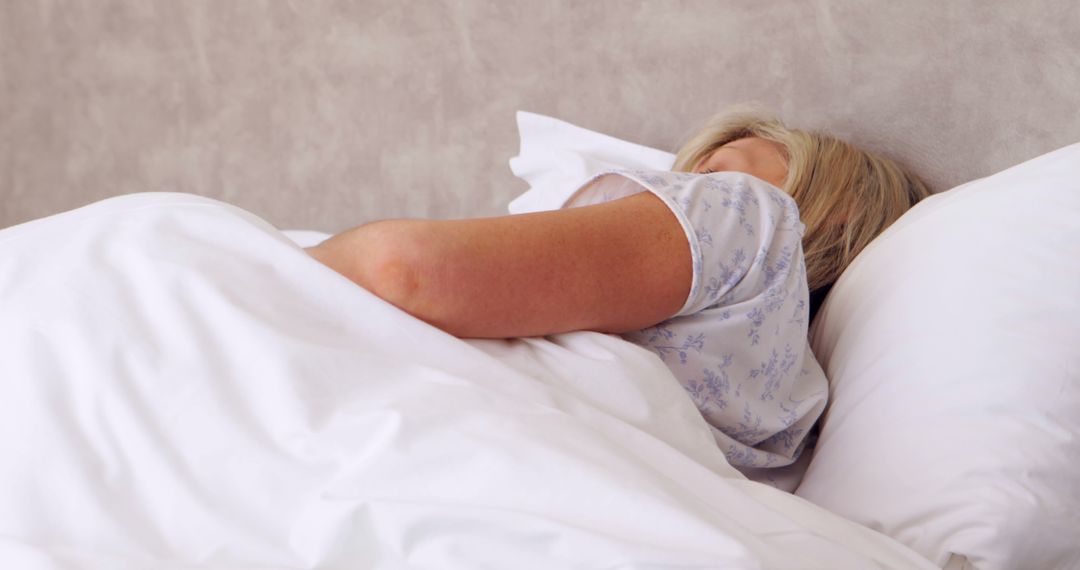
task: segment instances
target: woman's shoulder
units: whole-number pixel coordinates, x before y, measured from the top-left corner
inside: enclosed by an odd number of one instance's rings
[[[796,201],[783,190],[764,180],[743,172],[727,171],[703,174],[682,172],[635,170],[610,171],[631,181],[666,199],[669,204],[678,206],[692,224],[703,230],[716,229],[732,224],[740,225],[750,237],[762,231],[775,239],[783,239],[784,234],[800,241],[805,230]]]
[[[701,193],[705,197],[714,196],[734,200],[723,204],[743,207],[754,206],[761,209],[791,211],[797,216],[798,208],[794,199],[785,191],[766,181],[750,174],[736,171],[725,171],[709,173],[700,173],[654,170],[626,169],[624,170],[608,170],[598,174],[596,178],[614,174],[631,180],[655,193],[674,194],[690,194]]]

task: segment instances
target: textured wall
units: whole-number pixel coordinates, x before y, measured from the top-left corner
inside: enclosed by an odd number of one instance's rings
[[[1080,139],[1080,4],[1072,0],[997,3],[980,0],[840,1],[774,0],[415,1],[371,0],[362,2],[109,0],[81,1],[26,0],[0,3],[0,227],[122,193],[152,190],[188,191],[228,200],[283,226],[336,230],[374,218],[400,216],[454,217],[496,214],[523,188],[505,163],[517,150],[514,110],[533,110],[657,147],[673,149],[697,124],[727,103],[751,100],[773,108],[794,126],[823,127],[907,162],[940,190]]]

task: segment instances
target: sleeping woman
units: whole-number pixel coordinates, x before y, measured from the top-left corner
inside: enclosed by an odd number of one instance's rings
[[[716,116],[678,152],[673,171],[609,171],[586,183],[557,211],[464,220],[384,220],[341,233],[308,250],[313,257],[392,304],[456,336],[490,338],[534,336],[582,330],[617,334],[658,354],[693,399],[730,463],[746,472],[764,472],[796,462],[827,400],[828,384],[807,343],[808,324],[827,290],[853,258],[877,235],[928,193],[924,184],[891,161],[824,134],[786,128],[781,122],[737,111]]]

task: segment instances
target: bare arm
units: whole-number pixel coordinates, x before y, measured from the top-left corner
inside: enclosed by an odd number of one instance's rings
[[[391,220],[372,223],[344,232],[309,250],[312,256],[370,291],[410,313],[457,336],[495,338],[544,335],[575,330],[623,332],[644,328],[675,315],[687,297],[693,276],[688,242],[677,220],[660,199],[645,191],[619,200],[591,206],[531,214],[451,221]]]

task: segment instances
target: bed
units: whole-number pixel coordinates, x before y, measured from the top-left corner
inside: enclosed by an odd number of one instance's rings
[[[4,181],[0,243],[0,567],[9,568],[1080,568],[1080,252],[1080,119],[1075,114],[1078,9],[1063,1],[985,9],[980,3],[814,4],[791,1],[760,6],[708,2],[504,4],[462,3],[255,6],[124,2],[61,7],[42,1],[0,7]],[[797,126],[823,127],[909,164],[939,190],[877,238],[838,281],[811,328],[811,344],[830,381],[830,400],[816,445],[787,482],[748,479],[727,463],[693,404],[655,355],[612,335],[584,332],[529,339],[461,340],[414,319],[315,262],[300,247],[359,222],[397,216],[461,217],[552,208],[583,179],[608,167],[663,168],[687,131],[723,104],[755,99]]]

